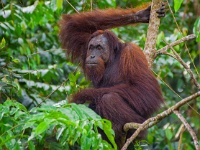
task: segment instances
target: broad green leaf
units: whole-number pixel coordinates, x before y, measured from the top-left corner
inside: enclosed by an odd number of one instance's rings
[[[56,137],[57,141],[63,133],[63,132],[66,128],[63,127],[61,128],[57,131]]]
[[[94,140],[93,139],[92,145],[92,149],[97,149],[99,146],[101,141],[99,140]],[[102,138],[100,134],[96,133],[95,136],[96,137],[98,138],[96,139],[98,139]]]
[[[93,119],[101,119],[101,117],[92,110],[87,107],[84,105],[79,105],[80,110],[81,108],[82,113],[88,117],[89,117]]]
[[[19,143],[17,142],[19,142],[18,140],[15,144],[14,148],[12,149],[17,150],[21,150]]]
[[[193,31],[196,36],[197,36],[196,39],[197,42],[200,42],[200,17],[198,17],[195,22],[194,24]]]
[[[62,9],[63,1],[64,0],[56,0],[56,4],[58,9]]]
[[[168,129],[168,127],[165,131],[166,136],[168,140],[171,140],[172,136],[173,138],[173,134],[171,130],[172,129]]]
[[[77,120],[78,116],[77,118],[76,112],[75,114],[72,110],[71,112],[71,108],[70,110],[69,107],[67,108],[59,108],[59,111],[67,117],[70,119],[68,120]]]
[[[14,115],[19,109],[15,107],[12,107],[10,110],[10,115]]]
[[[81,137],[81,145],[80,143],[81,147],[81,150],[89,150],[91,146],[92,143],[89,141],[89,138],[87,138],[87,134],[83,133]],[[85,130],[85,132],[86,132],[86,131]]]
[[[79,117],[79,118],[84,119],[86,119],[86,117],[82,112],[80,109],[79,105],[73,104],[71,105],[73,110],[76,112]]]
[[[29,118],[29,121],[34,121],[43,120],[44,118],[44,114],[40,113],[36,114],[31,116],[33,117]]]
[[[117,148],[117,146],[114,139],[114,131],[112,129],[112,125],[110,121],[103,119],[102,122],[103,126],[103,130],[107,137],[114,147],[116,150]]]
[[[33,128],[34,126],[35,123],[36,125],[35,121],[29,121],[25,122],[25,123],[23,127],[23,129],[29,128]]]
[[[69,136],[69,128],[71,126],[68,126],[68,128],[65,129],[62,134],[60,142],[62,142],[60,143],[64,145],[67,141]]]
[[[71,85],[71,81],[73,83],[76,83],[76,79],[77,80],[75,75],[73,73],[69,73],[68,77]]]
[[[46,130],[47,130],[49,126],[49,123],[46,119],[45,121],[40,123],[37,127],[35,131],[36,135],[38,135],[42,133]]]
[[[35,150],[35,146],[33,142],[32,141],[28,141],[28,146],[29,150]]]
[[[4,48],[6,43],[5,39],[3,37],[0,44],[0,49]]]
[[[25,106],[20,103],[16,102],[15,103],[15,107],[16,105],[19,109],[20,107],[20,110],[22,110],[26,112],[28,112]]]
[[[163,31],[161,31],[158,35],[156,44],[159,45],[160,45],[160,44],[164,38],[164,36],[165,36]]]
[[[39,108],[37,108],[37,111],[48,112],[55,111],[57,108],[55,106],[49,105],[43,105]]]
[[[80,138],[81,134],[81,131],[83,130],[80,130],[76,131],[74,136],[73,137],[73,142],[72,140],[73,144],[72,142],[73,146],[75,142]]]
[[[180,7],[183,2],[183,0],[174,0],[174,9],[176,13],[178,11]]]

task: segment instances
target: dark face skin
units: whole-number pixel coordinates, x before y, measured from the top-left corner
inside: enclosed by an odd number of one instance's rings
[[[94,67],[100,65],[104,62],[104,65],[108,62],[110,53],[109,48],[108,42],[106,38],[102,35],[99,35],[91,39],[88,45],[87,55],[86,60],[86,66],[89,67]]]

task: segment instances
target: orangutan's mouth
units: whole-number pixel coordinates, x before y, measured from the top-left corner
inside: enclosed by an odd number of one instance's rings
[[[96,63],[88,63],[85,65],[90,66],[96,66],[98,64]]]

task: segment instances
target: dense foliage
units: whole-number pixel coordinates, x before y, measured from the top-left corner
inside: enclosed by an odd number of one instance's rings
[[[0,116],[1,121],[0,124],[1,128],[0,133],[1,133],[0,140],[0,147],[4,149],[26,149],[24,148],[33,149],[41,149],[45,148],[50,149],[91,149],[112,149],[111,145],[106,142],[107,141],[102,140],[100,134],[97,132],[99,128],[103,130],[106,134],[113,144],[115,146],[113,135],[113,131],[111,129],[111,124],[109,121],[102,119],[96,114],[84,105],[66,104],[62,107],[58,106],[43,105],[42,107],[36,107],[32,109],[28,112],[24,106],[19,103],[8,100],[3,104],[5,105],[0,105],[0,111],[3,112]]]
[[[69,3],[67,1],[59,0],[44,1],[26,0],[10,1],[2,0],[0,7],[0,104],[0,149],[41,149],[45,148],[52,149],[111,149],[111,144],[116,149],[113,139],[113,132],[109,121],[102,119],[91,110],[83,105],[67,104],[67,98],[73,93],[82,88],[90,86],[90,84],[83,76],[78,66],[66,60],[65,52],[61,49],[58,36],[59,30],[58,22],[62,13],[76,13],[75,9],[78,11],[86,11],[91,9],[91,0],[75,0]],[[199,82],[200,60],[200,44],[196,42],[200,40],[200,33],[199,29],[200,25],[199,11],[197,6],[200,2],[195,0],[196,3],[174,0],[169,2],[175,14],[174,15],[179,26],[177,26],[169,10],[161,22],[160,30],[157,42],[157,50],[165,46],[163,39],[170,43],[187,35],[193,33],[197,34],[197,40],[193,40],[186,42],[174,47],[175,49],[194,72]],[[166,105],[163,110],[174,104],[182,99],[197,91],[197,89],[191,81],[191,78],[178,61],[167,55],[161,55],[156,59],[153,69],[162,87],[163,94],[166,101]],[[175,115],[171,115],[156,126],[149,129],[149,133],[146,141],[151,149],[177,149],[179,141],[178,135],[181,123]],[[147,24],[116,28],[112,30],[123,40],[135,42],[143,48],[145,43],[146,38]],[[198,139],[200,139],[200,98],[183,107],[180,111],[196,132]],[[150,1],[132,0],[106,0],[102,1],[92,1],[92,9],[98,8],[119,7],[134,7]],[[181,133],[182,147],[186,149],[194,149],[191,137],[187,131]],[[102,140],[98,131],[99,128],[105,131],[111,143]]]

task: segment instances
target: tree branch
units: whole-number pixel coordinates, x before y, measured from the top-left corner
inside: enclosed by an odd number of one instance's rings
[[[159,28],[160,22],[160,18],[157,17],[157,15],[156,11],[159,10],[162,5],[162,1],[160,0],[153,0],[152,2],[151,9],[150,18],[147,34],[147,39],[145,44],[144,53],[145,54],[148,61],[150,68],[152,65],[155,57],[154,56],[156,52],[156,42]]]
[[[195,34],[190,34],[192,35],[189,35],[178,40],[172,43],[171,43],[157,51],[156,50],[155,58],[159,55],[163,54],[165,51],[171,47],[178,45],[181,43],[184,43],[182,42],[188,41],[197,37],[196,36]]]
[[[179,55],[170,44],[168,44],[165,40],[164,42],[168,45],[166,46],[170,46],[169,47],[172,51],[173,52],[176,59],[180,62],[190,75],[194,83],[198,89],[199,91],[200,89],[200,85],[196,79],[193,73],[189,67],[182,59]]]
[[[192,128],[181,114],[176,110],[174,110],[174,112],[177,116],[182,122],[190,134],[194,142],[194,143],[196,150],[200,150],[199,143],[198,145],[198,140],[196,135]]]
[[[175,134],[175,139],[178,138],[179,138],[178,145],[178,150],[181,150],[182,140],[183,133],[185,130],[185,128],[183,124],[181,124],[181,125],[176,135]]]
[[[174,46],[184,42],[195,38],[196,36],[193,34],[187,36],[168,45],[157,51],[156,50],[156,42],[160,23],[160,19],[157,16],[157,15],[156,11],[160,8],[162,4],[162,0],[152,0],[151,11],[150,19],[147,34],[147,39],[145,44],[144,53],[145,54],[149,64],[150,69],[153,63],[153,62],[158,55],[165,54],[170,56],[178,60],[184,67],[187,70],[198,89],[200,90],[200,86],[194,76],[194,75],[189,67],[180,57],[177,53],[172,50],[174,54],[175,55],[166,52],[166,50],[170,48],[172,49],[172,46]],[[177,111],[175,111],[188,102],[197,97],[200,96],[200,91],[184,99],[177,103],[173,106],[159,114],[154,117],[148,119],[144,122],[142,124],[134,123],[126,123],[124,126],[124,131],[126,132],[130,129],[136,129],[136,130],[132,136],[128,139],[122,148],[122,150],[126,150],[131,142],[137,137],[140,132],[150,127],[151,127],[159,122],[164,118],[168,116],[172,113],[174,112],[182,122],[186,125],[187,121],[183,122],[183,121],[184,117]],[[187,128],[191,135],[194,141],[195,147],[198,148],[198,141],[194,132],[192,132],[191,128],[188,123]]]
[[[123,128],[124,131],[127,132],[128,132],[129,129],[138,129],[141,124],[133,122],[129,122],[131,123],[126,123]]]
[[[172,113],[173,113],[174,110],[178,110],[179,108],[193,99],[198,98],[196,97],[200,96],[200,91],[196,93],[183,99],[177,103],[173,106],[171,107],[159,114],[154,117],[148,119],[140,125],[140,126],[134,133],[126,142],[122,148],[122,150],[126,150],[132,141],[137,137],[140,132],[150,127],[151,127],[159,122],[164,118],[168,116]]]

